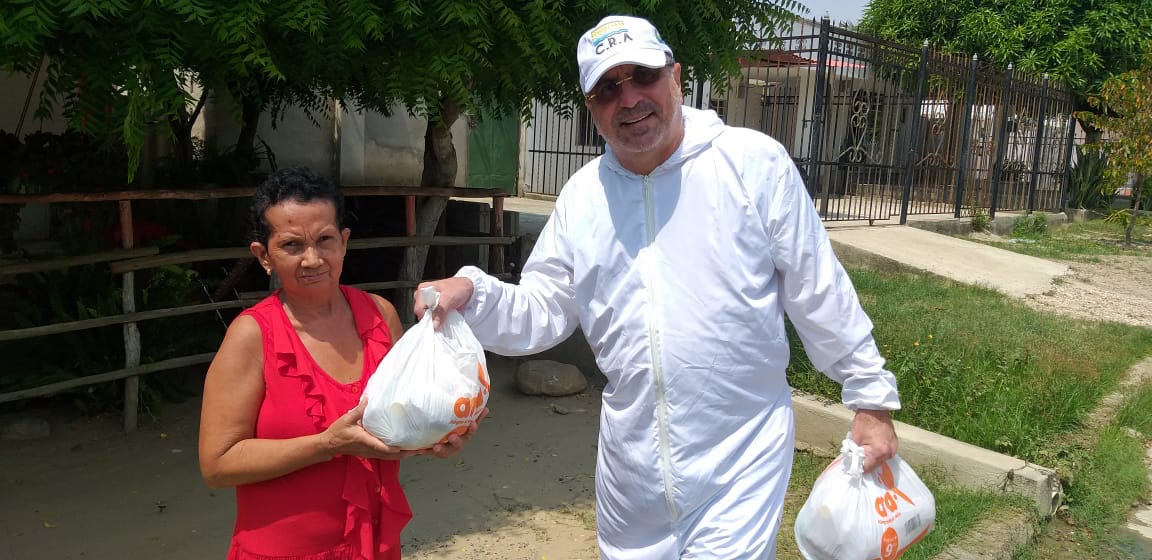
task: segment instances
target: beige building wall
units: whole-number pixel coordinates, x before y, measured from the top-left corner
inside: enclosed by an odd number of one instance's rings
[[[301,108],[288,108],[274,126],[268,113],[261,117],[258,134],[270,146],[279,167],[304,165],[335,179],[343,186],[419,186],[423,167],[424,138],[427,122],[423,119],[409,117],[402,107],[397,107],[391,116],[351,109],[345,110],[336,105],[328,114],[314,113],[311,119]],[[239,129],[233,101],[224,93],[210,100],[204,111],[204,132],[206,140],[214,142],[219,150],[234,145]],[[452,128],[458,163],[456,186],[467,186],[467,119],[462,117]]]
[[[66,122],[60,117],[39,121],[34,116],[38,107],[44,79],[42,74],[33,88],[32,76],[24,74],[11,74],[0,71],[0,130],[14,133],[20,122],[21,114],[25,113],[23,124],[20,133],[21,138],[29,132],[40,131],[59,133],[65,130]],[[28,106],[25,112],[26,101]]]
[[[257,134],[271,147],[278,166],[305,165],[322,172],[346,185],[419,186],[422,168],[426,120],[409,116],[403,107],[397,107],[390,117],[379,113],[341,109],[337,106],[331,115],[313,114],[314,122],[299,108],[287,109],[274,127],[269,113],[262,116]],[[14,132],[19,122],[31,88],[31,96],[20,135],[40,130],[58,133],[66,130],[66,122],[60,118],[39,121],[34,118],[43,81],[42,77],[33,89],[30,75],[0,73],[0,130]],[[221,151],[234,145],[239,129],[234,102],[227,93],[210,92],[212,96],[193,128],[193,135],[212,142]],[[458,164],[456,186],[463,187],[467,185],[467,143],[469,130],[466,117],[461,117],[452,129]],[[158,131],[157,145],[153,147],[157,156],[167,153],[163,131]],[[190,93],[196,99],[203,93],[195,86]]]

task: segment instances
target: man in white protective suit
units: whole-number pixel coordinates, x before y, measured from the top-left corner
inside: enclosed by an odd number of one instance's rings
[[[842,401],[855,412],[851,436],[867,450],[866,471],[895,455],[898,443],[889,412],[900,407],[894,375],[887,372],[852,284],[835,256],[820,219],[785,147],[760,132],[727,126],[712,112],[682,106],[681,68],[655,28],[645,19],[610,15],[580,38],[577,55],[586,105],[609,150],[576,172],[565,185],[516,285],[501,282],[474,267],[463,267],[454,278],[428,283],[441,289],[443,307],[460,311],[487,350],[508,356],[536,353],[562,342],[580,325],[608,382],[603,392],[596,475],[597,533],[602,556],[609,560],[693,558],[773,558],[794,449],[794,419],[785,371],[789,358],[784,315],[792,321],[814,366],[843,385]],[[426,310],[418,301],[415,311],[421,317]]]

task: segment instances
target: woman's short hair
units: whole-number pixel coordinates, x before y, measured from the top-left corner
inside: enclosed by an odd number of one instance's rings
[[[252,239],[266,246],[271,230],[266,218],[266,210],[287,200],[292,200],[303,203],[319,200],[331,202],[335,209],[337,227],[343,230],[344,208],[344,198],[342,192],[329,180],[306,167],[291,167],[278,170],[270,175],[255,191],[250,209],[250,220],[252,228]]]

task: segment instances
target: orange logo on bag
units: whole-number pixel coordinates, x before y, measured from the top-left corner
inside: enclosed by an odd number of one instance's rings
[[[889,526],[882,535],[881,544],[881,560],[894,560],[900,556],[899,539],[897,531]]]
[[[905,493],[895,487],[894,474],[887,463],[882,463],[876,476],[879,482],[889,490],[882,496],[875,499],[875,510],[882,519],[890,514],[899,510],[898,506],[897,497],[901,498],[910,505],[916,505]]]
[[[473,397],[460,397],[454,404],[454,414],[459,418],[471,418],[476,411],[483,405],[485,395],[490,392],[490,383],[482,364],[478,362],[477,368],[479,381],[482,387]]]

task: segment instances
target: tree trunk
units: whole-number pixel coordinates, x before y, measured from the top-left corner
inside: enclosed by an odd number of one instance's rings
[[[430,119],[427,125],[425,140],[424,165],[421,181],[421,187],[454,187],[457,171],[457,156],[452,140],[451,126],[460,115],[460,109],[455,103],[441,99],[439,119]],[[432,236],[447,205],[447,197],[419,197],[414,236]],[[429,246],[415,246],[406,248],[398,279],[402,281],[418,281],[423,279]],[[396,307],[404,323],[414,322],[413,305],[413,290],[399,289],[397,295]]]
[[[241,127],[236,141],[235,154],[237,162],[237,172],[245,175],[257,165],[254,144],[258,128],[260,117],[264,107],[261,99],[248,96],[243,96],[240,101],[242,110],[241,117]]]
[[[1131,215],[1128,221],[1125,231],[1125,247],[1131,247],[1132,234],[1139,217],[1139,213],[1141,209],[1141,202],[1143,195],[1142,188],[1146,176],[1142,172],[1135,175],[1135,182],[1133,186],[1132,197],[1133,197],[1132,204]]]
[[[206,87],[201,93],[201,97],[190,114],[185,107],[181,107],[177,114],[169,117],[169,125],[173,135],[173,142],[174,156],[178,172],[177,177],[182,186],[193,184],[197,179],[192,172],[194,157],[194,147],[192,139],[192,130],[208,99],[208,91]]]

